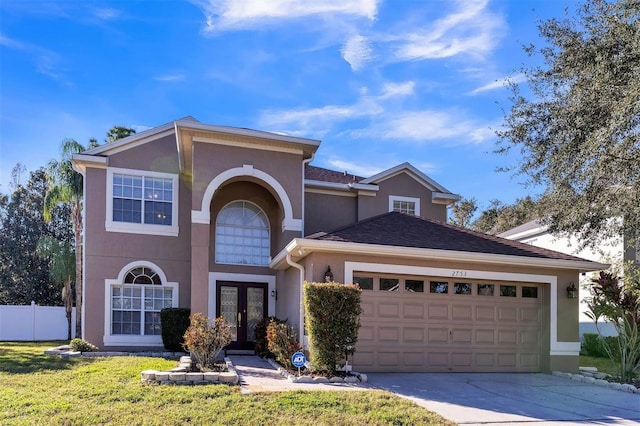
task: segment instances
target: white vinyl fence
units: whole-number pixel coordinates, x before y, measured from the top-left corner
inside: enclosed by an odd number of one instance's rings
[[[0,305],[0,341],[30,341],[53,340],[66,340],[68,336],[67,333],[68,326],[65,309],[64,307],[39,306],[32,302],[29,306],[6,305]],[[75,308],[72,309],[72,337],[75,337]]]

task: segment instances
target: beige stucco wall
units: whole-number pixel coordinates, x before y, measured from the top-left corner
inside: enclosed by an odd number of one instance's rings
[[[381,214],[389,211],[389,196],[411,197],[420,199],[420,216],[440,221],[446,221],[447,211],[445,205],[435,204],[432,201],[432,192],[406,173],[401,173],[378,183],[379,189],[374,197],[363,195],[358,196],[358,221]]]
[[[144,261],[156,264],[166,274],[168,282],[179,282],[179,307],[190,307],[191,301],[191,225],[189,205],[191,197],[189,183],[181,179],[179,185],[180,206],[188,206],[178,210],[179,235],[175,237],[109,232],[105,231],[106,209],[106,169],[88,168],[86,174],[85,207],[85,296],[84,338],[99,346],[103,345],[105,304],[105,279],[117,279],[121,270],[131,262]],[[134,166],[139,168],[143,166],[153,167],[154,162],[132,164],[124,155],[117,155],[116,167]],[[172,167],[168,162],[162,167],[157,167],[155,171],[170,172]],[[139,146],[137,155],[144,157],[149,156]]]
[[[282,186],[290,200],[293,211],[293,218],[302,219],[302,155],[265,150],[237,147],[200,142],[195,142],[193,148],[192,170],[193,180],[193,192],[192,207],[195,211],[201,209],[203,197],[208,186],[215,177],[228,170],[249,165],[271,176]],[[277,193],[268,187],[278,202]],[[238,180],[248,180],[244,176],[243,178]]]
[[[128,149],[125,151],[113,154],[109,156],[109,167],[115,167],[171,173],[179,173],[179,169],[175,138],[173,134],[148,143]]]
[[[305,194],[305,235],[310,235],[316,232],[323,231],[330,231],[334,229],[357,222],[357,198],[354,196],[344,196],[312,192],[307,191]]]

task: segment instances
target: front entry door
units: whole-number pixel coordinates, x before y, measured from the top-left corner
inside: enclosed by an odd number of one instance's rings
[[[217,299],[216,316],[222,316],[231,327],[232,341],[227,349],[254,349],[255,337],[255,325],[267,315],[267,283],[255,283],[237,282],[217,281]]]

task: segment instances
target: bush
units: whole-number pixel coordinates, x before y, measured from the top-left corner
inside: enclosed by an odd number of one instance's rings
[[[616,345],[616,336],[601,336],[595,333],[585,333],[583,336],[583,340],[581,346],[581,354],[596,357],[601,357],[606,358],[608,355],[604,345],[607,345],[614,350],[614,358],[618,361],[620,357],[618,351],[615,351]]]
[[[274,316],[270,316],[264,318],[256,324],[254,329],[255,333],[255,351],[259,356],[264,357],[269,357],[273,358],[273,354],[269,350],[268,346],[267,333],[267,327],[271,321],[275,321],[277,323],[286,323],[286,320],[282,320]]]
[[[99,348],[91,343],[85,340],[79,338],[75,338],[70,341],[70,346],[73,351],[86,352],[95,352],[99,350]]]
[[[622,382],[629,382],[640,370],[640,270],[629,263],[624,269],[624,276],[622,282],[615,273],[607,272],[600,272],[599,276],[592,279],[592,298],[589,304],[589,311],[585,313],[594,321],[598,330],[599,321],[610,322],[615,328],[618,335],[611,340],[600,339],[608,356],[615,365]]]
[[[195,358],[196,364],[201,371],[208,371],[215,369],[215,361],[223,348],[231,342],[232,337],[229,325],[221,316],[211,321],[202,313],[196,313],[190,316],[190,324],[184,335],[184,346],[192,355]]]
[[[267,327],[267,332],[268,350],[273,353],[277,361],[282,365],[290,369],[294,368],[291,362],[291,358],[293,354],[301,349],[301,347],[297,339],[296,332],[292,326],[278,320],[271,320]]]
[[[331,375],[335,373],[337,364],[344,364],[348,355],[354,354],[361,310],[360,301],[361,291],[357,285],[333,283],[310,283],[304,282],[304,296],[305,316],[310,345],[310,357],[314,369],[326,370]]]
[[[184,335],[190,324],[190,309],[186,308],[165,308],[160,311],[161,325],[161,332],[164,348],[170,351],[183,351]]]

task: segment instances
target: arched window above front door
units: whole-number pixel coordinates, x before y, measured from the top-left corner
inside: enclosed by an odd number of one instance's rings
[[[216,221],[215,244],[215,263],[244,265],[265,266],[270,263],[270,232],[269,223],[266,215],[260,207],[248,201],[236,201],[224,206],[219,213]]]

